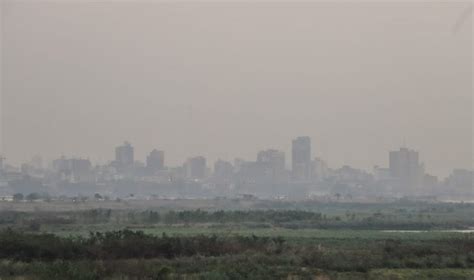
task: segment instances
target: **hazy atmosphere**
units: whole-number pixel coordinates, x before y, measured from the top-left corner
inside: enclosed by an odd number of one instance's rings
[[[328,280],[474,280],[473,60],[473,2],[386,1],[380,2],[338,1],[226,1],[0,0],[0,83],[0,280],[110,279],[213,280],[311,279]]]
[[[397,149],[404,144],[419,151],[428,173],[446,177],[453,168],[472,168],[472,16],[465,15],[470,3],[334,3],[164,2],[2,1],[2,150],[8,161],[17,164],[38,154],[50,160],[62,155],[84,157],[103,164],[113,159],[114,147],[127,140],[134,144],[137,160],[143,160],[154,147],[166,151],[166,163],[179,166],[188,156],[203,155],[211,162],[219,158],[231,161],[236,157],[254,159],[258,150],[272,147],[289,153],[294,136],[307,135],[312,138],[312,156],[322,157],[332,166],[349,165],[369,170],[375,165],[388,166],[388,150]]]

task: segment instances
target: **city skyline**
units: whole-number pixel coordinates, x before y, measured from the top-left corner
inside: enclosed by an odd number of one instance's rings
[[[135,160],[145,164],[150,153],[156,150],[160,152],[166,152],[167,156],[166,161],[172,166],[178,166],[183,163],[190,157],[201,155],[205,157],[208,161],[213,163],[219,160],[230,161],[239,158],[247,160],[252,160],[256,159],[258,153],[265,150],[272,150],[282,151],[287,157],[285,164],[285,168],[291,170],[292,164],[292,148],[291,139],[289,138],[288,145],[284,147],[273,145],[262,145],[258,148],[245,152],[243,156],[238,154],[232,155],[226,154],[226,155],[210,157],[202,151],[195,151],[181,159],[169,153],[163,145],[150,146],[150,148],[141,147],[137,145],[133,145],[133,141],[126,139],[122,141],[122,144],[131,144],[134,150]],[[0,152],[0,156],[4,157],[4,162],[17,166],[29,161],[39,156],[45,161],[52,162],[60,157],[79,158],[89,159],[94,164],[102,165],[111,163],[114,159],[117,152],[115,148],[119,147],[120,140],[110,144],[113,148],[100,154],[106,156],[100,156],[90,153],[85,153],[81,154],[73,152],[62,152],[58,154],[52,154],[46,155],[39,152],[32,152],[30,157],[19,159],[11,160],[7,153]],[[324,151],[320,147],[316,146],[318,142],[314,140],[311,136],[303,136],[311,138],[312,144],[311,155],[310,159],[320,158],[334,166],[342,166],[346,165],[371,172],[375,166],[388,166],[388,162],[386,158],[387,151],[399,150],[397,148],[410,148],[422,154],[424,159],[426,158],[426,154],[415,146],[409,145],[404,137],[401,141],[401,143],[381,152],[381,160],[370,165],[366,166],[358,166],[345,161],[336,162],[329,157],[323,156],[331,153]],[[448,176],[453,169],[474,169],[472,165],[458,166],[447,167],[441,173],[431,172],[429,173],[442,177]],[[430,168],[426,160],[421,161],[428,167],[428,172]],[[369,147],[360,147],[364,149]],[[346,151],[351,153],[354,151]]]
[[[317,157],[322,158],[336,166],[341,166],[348,165],[364,170],[371,171],[374,166],[381,166],[385,165],[385,153],[389,150],[397,149],[401,147],[414,149],[423,154],[425,159],[431,157],[422,150],[413,145],[408,144],[406,138],[403,138],[398,145],[391,146],[384,150],[379,151],[378,155],[379,161],[362,165],[356,158],[365,156],[369,153],[360,153],[360,151],[369,150],[369,146],[361,146],[358,152],[351,150],[338,149],[339,151],[351,155],[346,157],[348,161],[332,159],[330,149],[323,149],[328,146],[327,143],[319,143],[323,146],[319,146],[314,147],[314,151],[311,155],[311,159]],[[63,151],[58,154],[46,154],[36,151],[32,151],[28,156],[21,158],[9,153],[0,153],[6,160],[14,165],[19,165],[30,160],[36,156],[40,156],[47,161],[52,161],[62,156],[86,158],[97,164],[107,164],[113,159],[115,152],[111,150],[101,152],[100,155],[88,152],[80,153]],[[211,153],[205,157],[212,162],[222,160],[231,161],[236,158],[243,158],[249,160],[253,159],[258,152],[267,149],[274,149],[282,151],[287,155],[291,155],[291,140],[285,145],[269,145],[262,144],[254,149],[245,151],[243,154],[217,153]],[[155,149],[166,151],[166,147],[162,145],[150,146],[146,148],[135,145],[135,154],[138,161],[145,163],[149,153]],[[432,173],[442,177],[449,175],[453,168],[469,169],[473,169],[473,164],[468,164],[463,166],[446,166],[442,168],[435,169],[439,172],[433,171]],[[168,152],[168,156],[167,161],[174,165],[178,165],[190,156],[203,154],[203,152],[197,150],[182,158],[180,158]],[[436,166],[438,162],[429,162],[433,165],[428,164],[428,160],[424,160],[427,166]],[[291,160],[287,160],[286,167],[291,167]],[[173,146],[171,150],[180,148]],[[117,145],[116,141],[110,145]],[[126,142],[132,142],[134,141],[123,140]],[[466,154],[472,154],[469,150]],[[373,155],[375,152],[369,152]]]
[[[219,162],[228,162],[233,163],[237,160],[244,160],[247,162],[266,162],[270,163],[276,160],[277,166],[283,165],[284,170],[291,171],[291,178],[298,180],[309,180],[310,174],[309,169],[313,168],[314,161],[318,161],[322,160],[332,168],[337,168],[348,166],[362,170],[373,174],[377,168],[387,168],[392,170],[394,165],[399,169],[408,168],[413,165],[409,159],[403,161],[395,164],[393,158],[397,155],[401,153],[409,155],[413,154],[416,159],[415,166],[428,174],[441,178],[449,177],[453,170],[459,169],[474,170],[468,167],[452,167],[449,171],[446,176],[433,173],[425,169],[426,164],[419,155],[420,151],[410,147],[405,143],[396,148],[386,151],[386,157],[385,162],[378,164],[373,164],[369,169],[362,168],[345,163],[340,165],[329,165],[330,160],[321,157],[313,152],[313,139],[308,136],[296,136],[291,142],[291,147],[289,153],[283,150],[272,148],[265,148],[257,151],[253,157],[248,158],[244,158],[238,155],[232,158],[224,158],[220,157],[210,160],[204,153],[197,153],[189,155],[180,162],[176,163],[169,163],[164,159],[168,157],[165,149],[161,149],[153,148],[147,152],[145,152],[144,159],[136,155],[136,147],[129,140],[124,140],[122,144],[113,147],[114,154],[108,159],[102,162],[93,160],[93,158],[85,156],[64,153],[58,156],[47,159],[43,158],[41,154],[37,153],[30,158],[17,164],[9,162],[7,158],[3,156],[3,163],[15,166],[20,166],[26,163],[33,163],[39,161],[43,163],[47,162],[53,166],[58,159],[76,159],[80,160],[85,159],[90,160],[92,165],[100,166],[109,164],[118,168],[129,167],[137,163],[142,164],[146,167],[151,167],[156,170],[181,166],[186,168],[187,162],[200,158],[204,159],[205,167],[214,171],[213,166]],[[46,168],[49,166],[42,166]]]
[[[175,165],[196,154],[204,154],[212,162],[219,158],[230,160],[237,156],[252,159],[258,151],[273,148],[290,153],[292,136],[307,135],[313,139],[314,155],[323,158],[334,166],[349,165],[369,170],[375,165],[385,165],[387,151],[401,146],[405,139],[407,145],[421,152],[430,173],[446,176],[453,167],[472,168],[472,17],[467,17],[463,24],[455,25],[470,3],[420,3],[414,4],[332,3],[226,3],[88,3],[36,2],[28,1],[2,1],[2,152],[10,162],[19,163],[39,153],[49,159],[70,153],[104,163],[114,155],[109,147],[117,145],[117,141],[130,140],[136,147],[136,156],[142,160],[154,148],[166,150],[168,162]]]
[[[432,197],[455,198],[472,196],[472,181],[474,170],[453,168],[447,177],[440,177],[428,171],[418,151],[405,147],[388,151],[385,165],[375,165],[371,171],[363,170],[350,165],[334,166],[327,163],[324,158],[314,157],[312,139],[307,136],[297,136],[291,140],[292,150],[288,160],[284,151],[270,148],[261,150],[250,160],[238,157],[231,161],[222,160],[210,161],[203,154],[188,156],[180,165],[171,165],[165,161],[167,151],[154,149],[148,154],[145,162],[136,157],[134,145],[127,140],[114,148],[115,156],[105,164],[101,165],[84,158],[62,156],[45,165],[43,159],[37,156],[17,167],[0,163],[0,192],[11,193],[18,189],[25,191],[32,191],[48,193],[52,191],[70,195],[83,192],[90,193],[102,191],[119,196],[129,195],[132,190],[142,197],[157,192],[164,196],[191,197],[195,195],[206,197],[248,194],[262,198],[274,198],[307,199],[316,196],[332,194],[369,197],[422,197],[429,193]]]

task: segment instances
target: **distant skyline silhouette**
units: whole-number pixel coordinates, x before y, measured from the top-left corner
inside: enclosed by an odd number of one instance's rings
[[[39,153],[48,161],[63,155],[85,157],[102,164],[113,158],[113,148],[127,139],[135,146],[137,159],[144,161],[147,154],[155,148],[166,151],[167,164],[179,165],[189,156],[204,155],[210,163],[218,159],[232,160],[237,157],[253,160],[259,150],[274,148],[290,154],[292,138],[305,134],[312,138],[313,156],[321,157],[334,167],[348,165],[370,171],[374,165],[387,166],[387,151],[406,145],[419,151],[428,173],[445,176],[454,168],[472,168],[472,16],[459,17],[470,7],[471,3],[303,3],[117,2],[53,2],[8,0],[1,3],[2,7],[2,152],[11,163],[18,164]]]

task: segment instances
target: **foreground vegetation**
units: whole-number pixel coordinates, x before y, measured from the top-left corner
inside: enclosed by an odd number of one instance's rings
[[[120,229],[127,226],[135,227],[140,226],[204,225],[218,227],[226,227],[234,225],[247,228],[270,228],[274,227],[290,229],[340,229],[363,230],[437,230],[468,229],[474,227],[474,204],[464,203],[403,203],[381,204],[335,203],[312,203],[297,205],[277,203],[266,204],[260,206],[250,210],[236,210],[218,209],[206,210],[198,209],[186,210],[164,209],[157,207],[146,209],[122,209],[96,208],[80,210],[67,210],[55,209],[54,211],[34,210],[29,211],[16,209],[24,209],[24,203],[11,203],[9,208],[0,212],[0,227],[9,227],[36,230],[40,230],[43,226],[48,232],[68,227],[76,230],[75,225],[83,226],[87,229],[99,225],[109,229]]]
[[[289,242],[280,236],[272,238],[255,236],[169,236],[165,234],[161,236],[147,235],[142,232],[128,230],[100,233],[92,233],[87,237],[61,237],[51,234],[34,234],[5,230],[0,233],[0,263],[0,278],[17,276],[47,279],[97,279],[125,277],[136,279],[171,279],[184,277],[207,279],[277,279],[291,277],[298,279],[308,279],[317,275],[335,278],[356,277],[361,279],[386,275],[394,279],[403,279],[404,275],[411,278],[429,271],[430,278],[446,275],[459,277],[451,279],[469,279],[472,275],[474,267],[474,234],[465,234],[455,238],[436,240],[406,240],[388,239],[369,242],[360,242],[356,240],[337,240],[325,239],[317,244]]]
[[[278,202],[273,208],[244,210],[240,209],[185,210],[152,208],[148,209],[106,209],[100,208],[76,210],[34,211],[0,211],[0,279],[444,279],[474,279],[474,233],[467,230],[473,226],[474,205],[445,203],[395,204],[384,205],[335,203],[309,204],[304,208],[279,207]]]

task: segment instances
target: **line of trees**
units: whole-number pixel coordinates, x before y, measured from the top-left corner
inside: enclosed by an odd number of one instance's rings
[[[217,257],[239,255],[253,256],[257,254],[268,257],[281,258],[291,262],[296,266],[317,268],[341,271],[366,270],[376,268],[474,268],[474,239],[468,235],[464,238],[439,240],[396,240],[390,239],[373,241],[373,244],[361,244],[356,240],[350,240],[340,244],[329,242],[322,244],[302,243],[289,243],[279,237],[235,236],[168,236],[164,234],[160,236],[148,235],[140,231],[123,230],[102,233],[98,232],[92,233],[87,237],[61,237],[50,234],[29,234],[7,229],[0,232],[0,259],[20,261],[91,260],[145,259],[161,258],[168,259],[176,259],[195,256],[208,257]]]
[[[0,259],[10,259],[18,261],[26,261],[41,260],[41,261],[90,259],[120,259],[143,258],[174,258],[198,255],[205,256],[217,256],[227,254],[237,254],[252,251],[256,252],[273,253],[279,251],[284,244],[284,240],[277,237],[273,238],[252,236],[248,237],[242,236],[229,237],[207,236],[202,235],[190,237],[168,236],[164,234],[160,236],[147,235],[140,231],[125,230],[105,232],[91,232],[88,237],[61,237],[51,234],[30,234],[7,229],[0,232]]]
[[[132,210],[92,209],[91,210],[64,212],[30,212],[4,211],[0,212],[0,225],[24,226],[33,224],[37,227],[43,225],[92,224],[103,224],[112,223],[118,225],[137,225],[164,224],[168,225],[205,223],[218,225],[235,224],[252,227],[279,227],[296,229],[305,228],[340,229],[346,228],[357,229],[418,229],[464,229],[474,226],[473,220],[466,216],[454,217],[448,220],[422,213],[408,217],[404,213],[387,215],[380,212],[375,212],[368,214],[358,214],[348,211],[343,215],[326,216],[322,213],[296,210],[262,210],[240,211],[210,211],[194,210],[161,212],[150,210],[140,211]]]

